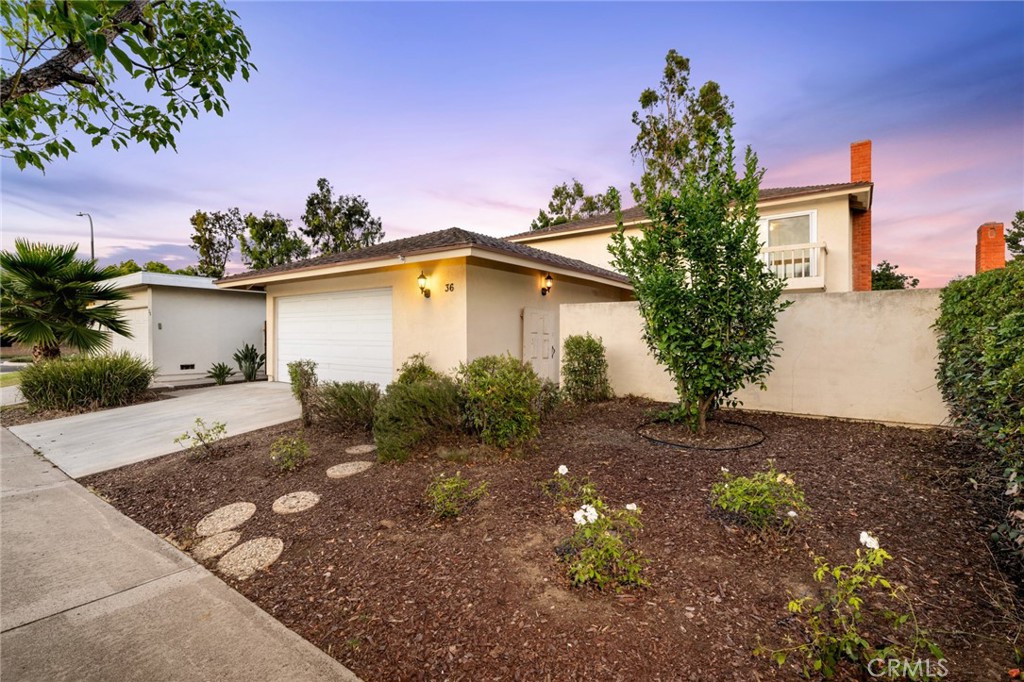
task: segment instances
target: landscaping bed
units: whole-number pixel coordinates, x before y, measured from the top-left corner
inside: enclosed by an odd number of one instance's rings
[[[338,434],[316,427],[307,433],[313,459],[299,471],[282,475],[269,462],[270,443],[299,429],[297,422],[230,438],[223,458],[197,463],[177,454],[88,477],[83,482],[148,529],[187,544],[199,520],[215,509],[234,502],[255,502],[256,514],[237,529],[245,540],[268,535],[285,541],[280,560],[245,581],[225,580],[280,621],[368,680],[428,679],[759,680],[796,678],[797,668],[751,655],[759,641],[779,648],[785,633],[796,633],[786,608],[790,596],[816,592],[811,551],[835,563],[852,562],[861,531],[870,531],[893,556],[884,573],[906,585],[921,624],[944,650],[951,680],[1000,680],[1015,666],[1012,641],[1021,626],[1014,616],[1013,591],[995,568],[966,479],[958,469],[944,433],[848,422],[731,412],[728,418],[761,428],[768,437],[754,448],[718,451],[681,450],[643,440],[635,431],[659,405],[623,399],[556,414],[522,456],[457,463],[430,456],[376,467],[346,478],[328,479],[327,467],[373,456],[344,454],[345,447],[368,441],[366,434]],[[572,510],[560,509],[540,489],[560,465],[593,481],[608,505],[638,504],[644,526],[634,546],[651,562],[644,574],[651,587],[618,594],[571,588],[554,548],[573,531]],[[711,511],[707,499],[724,466],[737,475],[763,470],[768,459],[798,482],[812,511],[788,537],[760,542]],[[424,491],[434,474],[459,472],[472,482],[489,481],[486,497],[455,520],[437,523],[424,501]],[[274,499],[297,490],[318,493],[321,501],[310,510],[284,516],[270,511]]]

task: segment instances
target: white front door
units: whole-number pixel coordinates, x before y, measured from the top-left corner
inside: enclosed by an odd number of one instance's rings
[[[529,308],[525,308],[523,312],[523,360],[531,364],[540,378],[558,382],[558,349],[557,316],[555,312]]]
[[[311,359],[317,363],[317,375],[321,381],[369,381],[385,386],[391,382],[393,373],[392,324],[392,293],[390,288],[374,289],[279,297],[276,301],[276,381],[290,381],[286,364],[301,359]]]

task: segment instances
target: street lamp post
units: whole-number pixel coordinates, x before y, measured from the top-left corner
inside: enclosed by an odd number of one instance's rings
[[[76,214],[79,218],[83,216],[88,217],[90,226],[90,256],[93,261],[95,259],[94,242],[93,220],[89,213],[80,212]]]

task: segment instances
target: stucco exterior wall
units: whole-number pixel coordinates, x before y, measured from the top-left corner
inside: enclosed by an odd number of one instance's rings
[[[817,238],[813,241],[826,242],[828,250],[825,267],[826,277],[825,284],[827,292],[852,292],[852,228],[849,200],[846,195],[800,201],[779,201],[765,202],[759,205],[759,215],[764,218],[772,216],[816,210]],[[580,260],[605,268],[614,270],[608,248],[614,229],[590,233],[527,237],[516,241],[539,249]],[[640,228],[629,227],[625,232],[628,237],[640,234]]]
[[[128,299],[116,302],[117,307],[123,311],[132,334],[131,338],[115,334],[111,334],[110,352],[126,352],[140,356],[147,360],[152,360],[152,320],[149,310],[152,299],[150,289],[146,287],[130,291]]]
[[[948,414],[934,381],[937,358],[936,336],[931,327],[937,317],[940,290],[934,289],[848,293],[810,293],[793,296],[794,304],[780,315],[776,329],[782,348],[765,391],[749,387],[738,394],[747,409],[920,425],[943,425]],[[563,305],[560,312],[560,338],[588,332],[603,338],[607,351],[611,384],[616,393],[640,395],[663,401],[676,401],[676,393],[668,375],[649,354],[641,335],[642,322],[635,302]]]
[[[441,371],[457,365],[466,358],[466,323],[467,295],[465,258],[399,265],[380,270],[270,285],[266,287],[266,309],[268,352],[268,372],[272,381],[288,381],[288,377],[275,377],[277,362],[275,344],[276,299],[283,296],[383,288],[392,289],[393,351],[393,367],[396,371],[409,356],[415,353],[428,353],[428,363]],[[421,271],[427,276],[431,297],[425,299],[417,286],[417,278]]]
[[[264,296],[251,292],[213,291],[167,287],[151,287],[151,333],[152,362],[158,369],[157,382],[180,383],[204,380],[211,365],[217,362],[224,362],[237,369],[232,356],[236,350],[246,343],[254,345],[263,353],[264,347],[263,329],[265,309]],[[181,365],[194,365],[194,369],[181,369]]]
[[[522,309],[529,307],[552,312],[555,317],[554,330],[558,328],[557,318],[561,304],[568,304],[626,300],[632,296],[626,291],[610,286],[559,277],[554,277],[552,290],[545,297],[540,294],[545,273],[539,270],[529,271],[510,266],[506,268],[476,264],[471,260],[468,266],[467,290],[468,294],[468,316],[467,359],[471,360],[480,356],[509,353],[522,360],[523,323],[521,317]]]

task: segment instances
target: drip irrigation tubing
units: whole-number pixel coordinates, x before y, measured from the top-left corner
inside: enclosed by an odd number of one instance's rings
[[[746,449],[758,446],[766,440],[766,435],[764,431],[758,427],[753,425],[725,419],[715,420],[716,422],[738,426],[755,431],[760,435],[759,439],[754,442],[742,445],[722,447],[708,447],[702,446],[681,444],[652,437],[642,433],[642,429],[653,424],[663,423],[667,423],[667,420],[659,419],[650,422],[646,422],[636,427],[635,432],[642,438],[652,443],[688,450],[715,451],[740,450]]]

